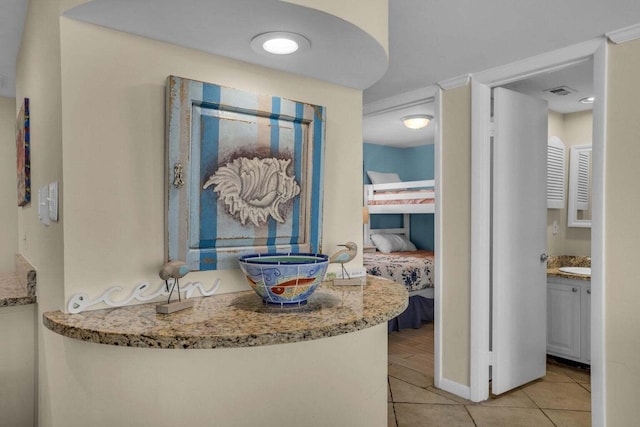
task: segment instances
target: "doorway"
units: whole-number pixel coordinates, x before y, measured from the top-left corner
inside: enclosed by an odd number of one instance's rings
[[[472,162],[474,193],[487,194],[491,187],[491,159],[489,127],[491,109],[490,102],[491,88],[503,86],[535,76],[593,61],[593,81],[596,100],[593,110],[593,219],[591,248],[592,264],[592,318],[591,323],[592,347],[592,401],[594,425],[602,424],[604,403],[602,324],[603,282],[602,260],[603,256],[602,236],[603,192],[602,168],[605,139],[603,129],[605,106],[606,43],[598,39],[568,49],[529,59],[499,70],[495,69],[474,75],[472,79],[472,140],[473,154]],[[488,254],[492,247],[488,246],[490,226],[492,215],[489,207],[472,203],[473,218],[472,231],[471,338],[471,398],[475,401],[485,400],[488,396],[489,367],[495,357],[489,345],[489,325],[490,260]]]

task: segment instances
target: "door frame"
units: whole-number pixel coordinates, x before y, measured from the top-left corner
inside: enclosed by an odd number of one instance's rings
[[[431,123],[435,125],[434,134],[434,175],[436,200],[440,199],[443,166],[441,157],[442,143],[442,84],[432,85],[363,105],[363,116],[370,116],[423,104],[434,103],[434,117]],[[464,397],[468,397],[468,388],[457,384],[442,377],[442,312],[441,308],[442,294],[442,257],[437,255],[434,260],[434,386]],[[443,243],[441,228],[442,228],[442,210],[441,203],[436,203],[434,215],[434,253],[440,254]],[[467,84],[467,76],[461,81],[454,79],[450,80],[452,88],[462,84]]]
[[[592,241],[591,245],[592,267],[592,366],[592,418],[594,426],[604,425],[605,420],[604,313],[604,295],[605,291],[604,274],[604,158],[606,141],[605,134],[607,39],[599,38],[471,75],[472,89],[472,139],[472,191],[470,315],[470,399],[477,402],[488,399],[489,369],[493,358],[489,350],[490,330],[490,235],[491,213],[490,205],[491,161],[490,134],[491,88],[531,77],[538,74],[564,69],[594,58],[594,91],[597,99],[593,111],[593,136],[594,168]]]

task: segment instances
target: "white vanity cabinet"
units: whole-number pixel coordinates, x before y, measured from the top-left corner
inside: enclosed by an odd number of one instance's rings
[[[553,276],[548,276],[547,285],[547,353],[556,356],[584,363],[590,365],[590,284],[590,280],[571,279]]]

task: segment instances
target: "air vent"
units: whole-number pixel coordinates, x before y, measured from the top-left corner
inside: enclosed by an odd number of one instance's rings
[[[548,89],[543,92],[545,92],[560,96],[565,96],[577,92],[577,90],[571,88],[566,86],[561,86],[549,89]]]

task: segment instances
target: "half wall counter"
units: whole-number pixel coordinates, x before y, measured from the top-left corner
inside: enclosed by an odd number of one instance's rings
[[[201,349],[245,347],[298,342],[334,336],[353,332],[383,323],[402,313],[407,306],[408,295],[404,287],[386,279],[369,276],[365,286],[333,286],[328,282],[324,282],[304,306],[289,308],[266,306],[253,291],[231,293],[196,299],[193,308],[170,314],[156,314],[154,303],[82,312],[78,314],[66,314],[60,311],[43,313],[43,321],[46,327],[63,336],[91,342],[121,346],[155,348]]]
[[[403,286],[382,278],[368,277],[363,286],[331,286],[324,282],[303,307],[286,309],[267,307],[252,290],[195,299],[194,308],[166,315],[155,314],[155,303],[66,314],[58,311],[43,313],[44,325],[56,333],[44,332],[45,338],[60,347],[61,358],[56,362],[70,367],[72,374],[64,376],[52,399],[68,414],[66,427],[128,425],[163,427],[179,425],[204,426],[314,426],[341,425],[370,427],[387,425],[387,321],[402,312],[407,305],[408,295]]]
[[[15,272],[9,273],[0,273],[0,307],[8,307],[35,304],[37,300],[36,295],[36,270],[22,255],[18,254],[15,257]]]

